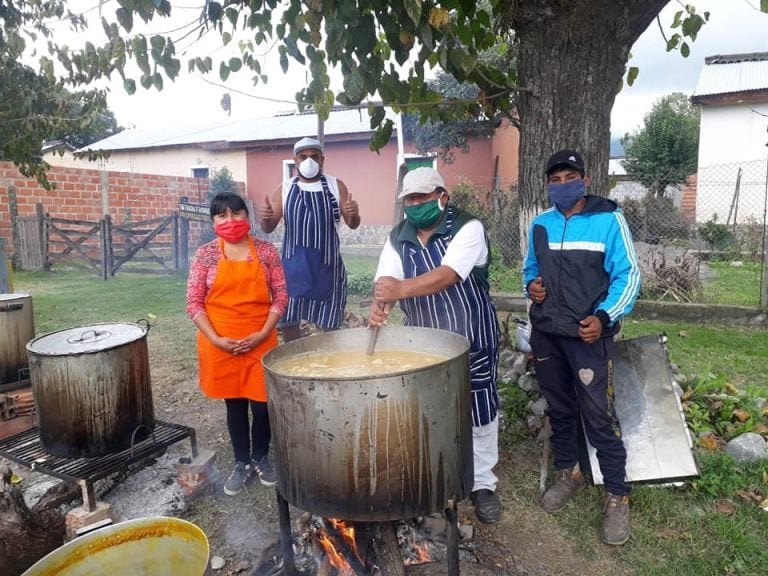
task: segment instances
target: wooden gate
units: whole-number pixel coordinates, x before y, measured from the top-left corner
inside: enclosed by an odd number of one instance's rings
[[[46,237],[46,251],[47,257],[46,268],[55,263],[59,263],[93,272],[105,278],[104,254],[103,243],[103,221],[91,221],[56,218],[46,215],[45,219]]]
[[[17,218],[16,223],[17,245],[15,251],[17,259],[17,264],[22,270],[39,271],[44,270],[46,266],[44,229],[41,228],[38,218],[34,217],[30,218]]]
[[[57,263],[93,272],[105,280],[120,270],[124,272],[172,274],[179,270],[179,219],[176,213],[163,217],[138,222],[115,225],[109,215],[98,221],[77,220],[58,218],[46,214],[40,203],[37,218],[16,218],[14,229],[15,250],[22,270],[44,270]]]
[[[112,224],[109,216],[104,218],[109,224],[106,228],[111,252],[109,260],[111,262],[110,275],[113,275],[129,261],[143,264],[138,267],[131,266],[123,268],[124,272],[159,274],[173,274],[179,269],[178,254],[178,215],[174,213],[168,216],[129,224],[118,225]]]

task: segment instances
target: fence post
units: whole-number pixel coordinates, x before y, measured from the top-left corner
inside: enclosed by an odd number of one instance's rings
[[[0,293],[10,293],[11,291],[9,274],[8,261],[6,251],[6,239],[1,237],[0,238]]]
[[[106,264],[105,268],[107,277],[114,276],[113,265],[113,246],[112,229],[111,216],[107,214],[104,216],[105,244],[105,260]]]
[[[760,306],[762,310],[768,310],[768,227],[764,221],[762,261],[761,266],[762,274],[761,283]]]
[[[189,220],[183,217],[179,219],[178,248],[177,252],[179,264],[179,270],[185,272],[188,270],[189,260]],[[179,201],[182,204],[188,204],[190,199],[186,196],[182,196]]]
[[[50,264],[48,260],[47,230],[46,227],[46,216],[43,204],[39,202],[36,205],[37,228],[38,234],[38,238],[40,249],[40,254],[42,265],[42,269],[45,271],[50,271]]]
[[[15,268],[18,269],[19,265],[19,255],[20,245],[17,202],[16,187],[10,184],[7,188],[9,199],[9,211],[11,226],[11,239],[14,250],[12,261]]]
[[[173,215],[173,225],[171,228],[171,261],[173,265],[173,272],[179,272],[179,213],[175,212]]]

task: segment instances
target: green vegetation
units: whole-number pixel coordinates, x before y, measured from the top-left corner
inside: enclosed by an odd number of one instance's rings
[[[760,263],[745,261],[741,267],[734,267],[728,262],[711,261],[706,263],[716,274],[705,280],[703,284],[704,292],[704,302],[755,307],[760,303],[760,283],[761,267]]]

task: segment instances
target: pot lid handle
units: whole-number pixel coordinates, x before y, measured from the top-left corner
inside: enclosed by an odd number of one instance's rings
[[[75,335],[67,338],[67,342],[71,344],[90,344],[110,337],[112,333],[106,330],[101,331],[93,329],[82,331],[79,336]]]
[[[137,324],[143,328],[144,328],[146,334],[147,333],[148,333],[151,327],[149,320],[145,319],[140,319],[136,321],[136,325]]]

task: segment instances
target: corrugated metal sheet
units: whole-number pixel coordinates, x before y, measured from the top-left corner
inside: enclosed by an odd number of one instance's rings
[[[707,62],[703,68],[692,97],[744,92],[758,90],[768,89],[768,56],[764,58],[733,62],[729,61],[721,62]]]
[[[89,145],[86,149],[111,151],[213,143],[233,144],[262,141],[266,142],[287,139],[296,139],[317,134],[317,116],[313,114],[295,114],[261,118],[233,120],[202,125],[173,128],[163,127],[148,129],[125,130],[115,135]],[[372,132],[367,110],[351,110],[332,111],[324,126],[324,135],[351,134],[368,134]],[[387,117],[394,118],[395,114],[387,108]]]

